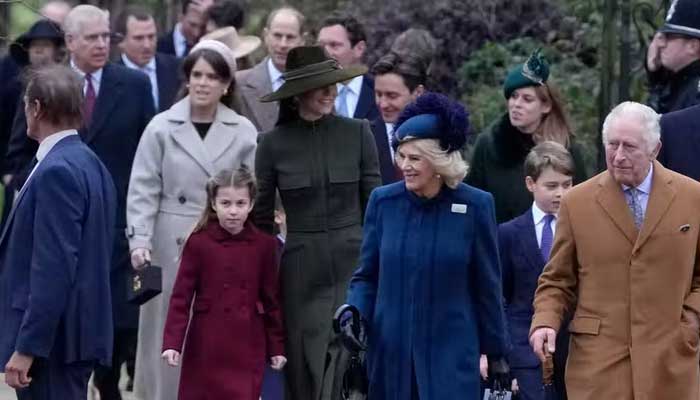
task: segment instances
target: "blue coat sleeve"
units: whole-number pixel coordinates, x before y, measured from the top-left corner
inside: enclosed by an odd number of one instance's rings
[[[474,274],[476,292],[474,298],[477,309],[478,328],[481,354],[486,354],[492,356],[505,356],[506,350],[505,327],[505,319],[503,311],[501,273],[497,239],[497,226],[495,218],[493,198],[489,193],[487,198],[476,207],[475,235],[470,269]]]
[[[373,318],[379,275],[379,251],[380,245],[377,222],[377,199],[376,190],[371,193],[366,212],[363,229],[363,239],[359,261],[359,266],[352,278],[349,285],[347,303],[353,305],[358,308],[363,318],[371,325]]]
[[[49,357],[60,320],[65,310],[69,293],[76,280],[78,262],[83,233],[82,221],[87,200],[86,190],[69,169],[62,166],[45,168],[35,179],[36,195],[33,235],[34,239],[33,244],[30,277],[30,292],[28,305],[16,341],[16,352],[41,357]]]

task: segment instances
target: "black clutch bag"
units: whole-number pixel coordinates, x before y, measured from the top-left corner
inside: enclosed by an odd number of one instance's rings
[[[160,267],[147,264],[143,269],[136,271],[131,275],[127,286],[128,292],[127,297],[130,304],[141,305],[162,292],[162,268]]]

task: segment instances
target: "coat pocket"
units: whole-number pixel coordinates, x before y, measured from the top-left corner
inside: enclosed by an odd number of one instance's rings
[[[351,183],[358,182],[360,178],[360,174],[359,167],[330,167],[329,170],[329,181],[332,183],[336,183],[340,184],[345,183]]]
[[[311,178],[310,174],[303,172],[296,173],[292,172],[283,172],[281,171],[278,177],[278,185],[280,190],[290,190],[306,188],[311,186]]]
[[[589,317],[575,316],[573,320],[570,323],[569,328],[569,332],[576,334],[599,335],[600,326],[601,322],[599,318]]]

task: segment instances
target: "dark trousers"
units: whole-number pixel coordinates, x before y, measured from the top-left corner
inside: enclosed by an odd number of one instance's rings
[[[535,367],[533,368],[513,368],[511,371],[512,378],[517,379],[519,390],[517,398],[520,400],[544,400],[544,392],[542,378],[542,371],[541,367]]]
[[[261,396],[262,400],[284,400],[284,377],[283,372],[273,370],[268,364],[264,371]]]
[[[79,362],[68,364],[50,359],[42,359],[38,358],[34,360],[29,376],[33,379],[28,387],[16,391],[18,400],[87,400],[87,388],[90,375],[94,367],[94,362]]]
[[[98,366],[95,371],[94,383],[100,393],[101,400],[120,400],[122,399],[118,385],[121,375],[121,367],[124,362],[127,362],[127,371],[129,366],[128,360],[135,354],[137,342],[137,330],[133,329],[117,329],[114,333],[114,341],[112,365],[111,367]]]

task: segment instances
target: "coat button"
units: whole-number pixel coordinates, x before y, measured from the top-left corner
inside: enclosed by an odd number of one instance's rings
[[[182,204],[186,203],[186,198],[184,196],[180,196],[178,199],[179,203]]]
[[[176,244],[178,245],[182,245],[184,243],[184,239],[180,237],[179,236],[176,240]]]
[[[223,287],[225,290],[230,288],[230,285],[228,284],[224,284]]]

